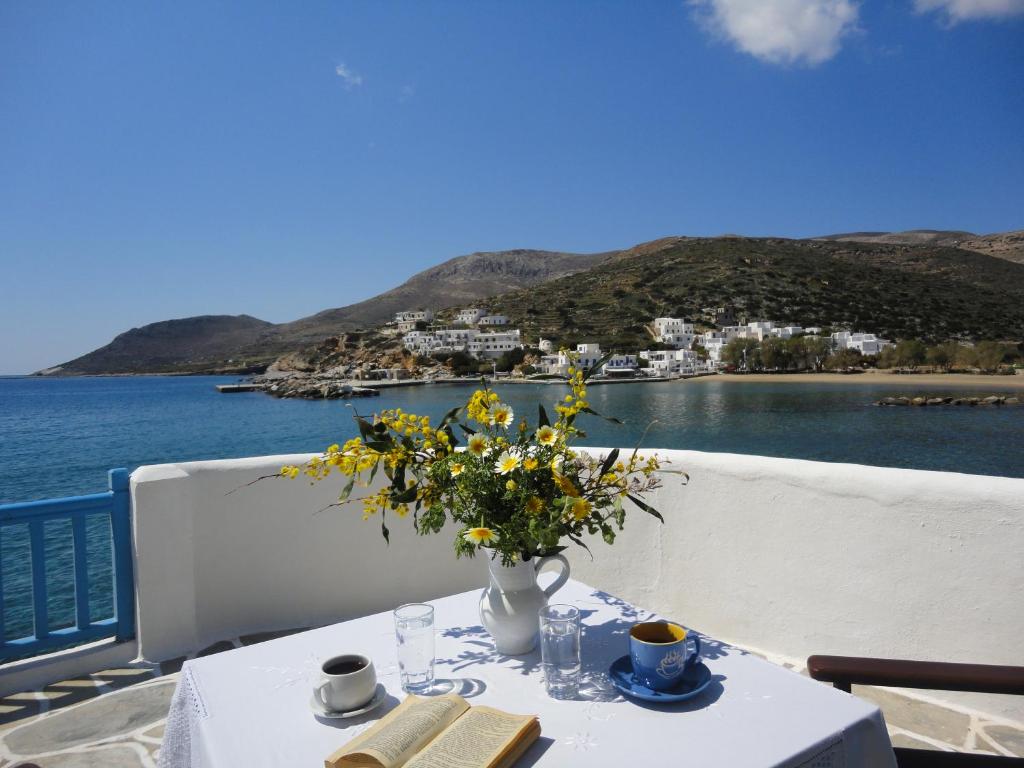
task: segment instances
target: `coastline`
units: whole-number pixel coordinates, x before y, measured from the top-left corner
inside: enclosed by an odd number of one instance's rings
[[[956,388],[1024,390],[1024,375],[938,374],[933,373],[919,374],[895,374],[879,371],[869,371],[858,374],[814,373],[773,374],[721,374],[711,377],[702,377],[697,381],[711,381],[743,384],[766,383],[806,383],[885,385],[898,386],[904,389],[912,389],[919,386]]]

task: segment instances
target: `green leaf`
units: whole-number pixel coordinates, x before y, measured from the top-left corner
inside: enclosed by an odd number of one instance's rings
[[[539,413],[538,416],[538,427],[547,426],[551,426],[545,409],[542,404],[538,404]]]
[[[613,417],[605,416],[595,411],[589,407],[586,407],[580,410],[585,413],[596,416],[610,422],[618,424],[624,424],[620,419]]]
[[[390,542],[390,533],[388,528],[383,518],[383,513],[382,518],[381,526],[382,534],[385,540],[388,546]]]
[[[576,544],[586,550],[590,556],[592,561],[594,558],[592,552],[583,540],[571,534],[567,534],[567,538],[568,538]]]
[[[391,497],[392,501],[397,504],[405,503],[409,503],[416,500],[417,492],[416,486],[407,488],[399,493],[393,493]]]
[[[618,457],[620,452],[618,448],[616,448],[607,456],[602,465],[599,474],[599,478],[608,473],[608,472],[614,464]]]
[[[631,494],[627,494],[630,501],[631,501],[641,509],[655,517],[664,523],[664,518],[657,510]]]
[[[613,352],[609,352],[597,361],[584,372],[584,381],[586,381],[601,369],[600,368],[612,358],[616,354]]]
[[[344,487],[339,497],[339,501],[346,501],[349,497],[353,489],[355,483],[356,477],[354,473]]]
[[[362,417],[356,416],[355,419],[360,432],[361,437],[365,440],[373,435],[373,425]]]

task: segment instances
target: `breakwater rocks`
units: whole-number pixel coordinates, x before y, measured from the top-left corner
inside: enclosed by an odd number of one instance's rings
[[[272,396],[281,398],[320,399],[344,399],[358,397],[369,397],[379,395],[379,391],[373,388],[357,386],[346,382],[317,380],[308,378],[289,377],[291,378],[260,382],[257,386],[258,389]]]
[[[882,406],[1005,406],[1021,405],[1021,399],[1015,396],[1004,396],[992,395],[985,397],[954,397],[950,396],[936,397],[919,396],[915,397],[887,397],[876,401],[873,405]]]

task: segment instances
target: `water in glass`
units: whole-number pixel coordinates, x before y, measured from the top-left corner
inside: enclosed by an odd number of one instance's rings
[[[561,699],[572,699],[578,695],[581,666],[580,639],[580,615],[578,609],[570,605],[553,604],[539,610],[541,656],[547,691],[552,698]]]
[[[435,653],[434,644],[434,608],[426,604],[405,604],[394,610],[394,614],[398,659],[401,684],[405,692],[422,692],[432,687],[434,680]]]

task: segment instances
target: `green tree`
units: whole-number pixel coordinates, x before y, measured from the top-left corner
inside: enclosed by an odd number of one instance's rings
[[[761,366],[758,341],[754,339],[735,338],[731,340],[722,348],[722,360],[726,363],[745,370],[758,370]]]
[[[898,342],[895,348],[896,361],[898,365],[909,368],[913,370],[924,363],[926,359],[927,350],[924,344],[920,341],[916,339],[909,339]]]
[[[890,369],[897,366],[897,357],[896,348],[893,346],[888,346],[877,354],[876,366],[881,369]]]
[[[990,341],[982,341],[977,344],[975,348],[976,356],[976,364],[981,370],[987,373],[995,373],[1005,360],[1009,351],[1008,346],[998,342]]]
[[[760,352],[761,362],[764,368],[768,370],[787,370],[790,365],[791,358],[789,354],[785,340],[775,337],[767,337],[760,343]]]
[[[497,370],[501,372],[506,372],[510,371],[517,365],[521,364],[524,360],[527,352],[522,348],[516,348],[505,352],[498,358],[496,362]]]
[[[819,337],[802,337],[806,351],[807,360],[810,367],[817,371],[821,371],[831,351],[831,343],[829,339],[825,337],[817,336]]]
[[[957,359],[958,345],[954,342],[947,342],[942,344],[936,345],[928,348],[926,354],[926,359],[929,364],[943,371],[948,371]]]
[[[835,352],[825,360],[825,369],[833,371],[844,371],[853,368],[859,367],[862,359],[862,354],[857,349],[843,349]]]

